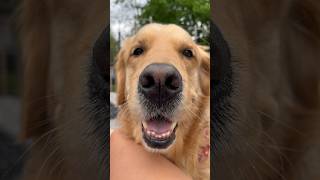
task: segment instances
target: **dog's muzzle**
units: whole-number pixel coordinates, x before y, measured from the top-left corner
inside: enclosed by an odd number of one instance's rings
[[[144,69],[139,78],[138,89],[140,96],[140,100],[141,104],[144,108],[147,114],[145,119],[142,122],[142,129],[144,142],[151,148],[156,149],[165,149],[171,145],[175,139],[175,133],[177,125],[177,122],[170,119],[170,117],[178,105],[180,100],[183,88],[182,78],[180,74],[177,69],[173,66],[168,64],[162,64],[157,63],[149,65]]]

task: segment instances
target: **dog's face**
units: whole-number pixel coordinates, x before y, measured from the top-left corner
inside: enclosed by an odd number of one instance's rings
[[[182,139],[187,133],[197,112],[200,97],[208,95],[209,87],[209,55],[197,45],[193,41],[190,35],[183,29],[175,25],[148,24],[144,27],[134,36],[128,39],[118,54],[117,69],[117,81],[118,103],[125,112],[130,115],[125,122],[133,135],[138,142],[142,142],[148,150],[157,151],[165,151],[178,139]]]

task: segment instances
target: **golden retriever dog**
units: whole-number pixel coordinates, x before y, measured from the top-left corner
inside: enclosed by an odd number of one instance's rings
[[[149,151],[162,154],[195,179],[209,179],[209,156],[205,157],[202,153],[209,153],[209,147],[209,140],[206,136],[205,132],[209,133],[209,113],[210,59],[209,54],[194,42],[189,34],[177,25],[166,25],[153,23],[144,26],[133,36],[127,39],[118,54],[116,66],[118,102],[120,109],[117,119],[120,121],[122,131],[138,143],[141,144]]]
[[[108,25],[108,2],[103,0],[94,0],[89,2],[84,0],[50,0],[46,1],[30,0],[23,0],[21,11],[21,33],[24,68],[23,91],[23,109],[22,138],[31,140],[31,144],[24,155],[26,161],[22,180],[70,180],[107,179],[109,176],[107,170],[109,161],[107,153],[108,148],[109,110],[108,106],[109,88],[107,74],[108,44],[109,32],[103,31]]]
[[[213,136],[213,179],[240,180],[320,180],[320,71],[320,1],[316,0],[246,0],[242,1],[226,0],[213,0],[212,5],[212,19],[214,23],[211,32],[213,36],[212,61],[213,67],[212,72],[213,91],[211,131]]]

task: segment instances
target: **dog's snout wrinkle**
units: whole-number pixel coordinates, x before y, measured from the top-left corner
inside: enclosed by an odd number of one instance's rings
[[[155,63],[149,65],[144,69],[139,78],[139,90],[147,99],[153,103],[161,105],[179,96],[177,95],[182,92],[182,78],[180,74],[177,69],[173,66],[168,64],[163,64]]]

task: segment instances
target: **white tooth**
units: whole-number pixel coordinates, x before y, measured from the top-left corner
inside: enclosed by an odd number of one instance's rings
[[[148,130],[147,133],[149,136],[151,133],[151,131]]]
[[[155,133],[155,132],[151,131],[151,133],[154,137]]]
[[[145,129],[147,127],[144,121],[142,121],[142,124]]]
[[[170,131],[166,133],[166,136],[169,136],[170,135]]]
[[[174,129],[176,125],[175,121],[173,124],[172,122],[171,129]]]

